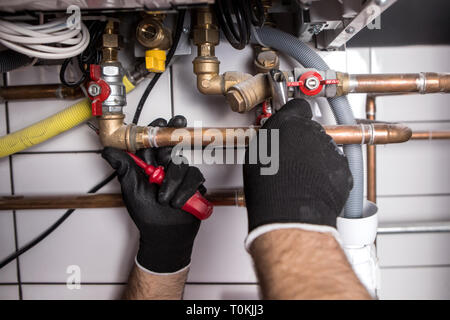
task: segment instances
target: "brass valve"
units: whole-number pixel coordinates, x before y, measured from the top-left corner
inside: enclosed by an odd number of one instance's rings
[[[161,73],[165,71],[166,51],[171,47],[172,43],[171,31],[163,25],[162,22],[166,15],[158,14],[153,14],[143,19],[138,25],[136,31],[136,36],[139,43],[148,49],[145,54],[146,68],[151,72],[156,72]]]

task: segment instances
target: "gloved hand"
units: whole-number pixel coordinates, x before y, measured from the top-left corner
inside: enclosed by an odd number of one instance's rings
[[[205,180],[200,170],[185,163],[177,165],[170,161],[171,148],[162,148],[144,149],[137,152],[137,156],[153,166],[163,165],[165,169],[165,177],[161,186],[149,183],[148,177],[141,168],[137,166],[132,158],[125,151],[108,147],[103,150],[102,155],[116,171],[121,185],[123,199],[130,215],[140,232],[140,242],[136,260],[139,266],[156,273],[173,273],[185,268],[189,265],[194,240],[200,225],[200,220],[191,214],[186,212],[181,209],[185,202],[198,190],[204,195],[206,191],[203,185]],[[180,115],[170,119],[168,126],[175,127],[186,127],[186,119]],[[163,119],[156,119],[149,126],[167,126],[167,122]]]
[[[250,247],[252,241],[262,234],[266,232],[291,226],[316,231],[327,231],[337,235],[330,227],[336,227],[336,219],[342,210],[353,184],[352,176],[345,156],[318,122],[313,121],[311,109],[307,101],[298,99],[290,101],[266,121],[262,128],[268,130],[268,151],[272,149],[270,135],[273,129],[279,129],[279,168],[277,173],[273,175],[260,175],[260,169],[264,166],[258,160],[256,164],[249,163],[248,149],[246,153],[246,162],[243,167],[244,179],[244,190],[248,214],[249,232],[246,243],[246,248]],[[250,143],[249,147],[255,147],[262,132],[261,130]]]

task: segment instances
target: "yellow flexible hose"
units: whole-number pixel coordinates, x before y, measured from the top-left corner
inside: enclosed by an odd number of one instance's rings
[[[16,153],[43,142],[68,130],[76,126],[92,117],[91,104],[89,99],[85,99],[49,117],[20,130],[10,134],[0,137],[0,158]],[[127,77],[123,77],[123,81],[127,93],[134,89],[134,85],[129,81]]]

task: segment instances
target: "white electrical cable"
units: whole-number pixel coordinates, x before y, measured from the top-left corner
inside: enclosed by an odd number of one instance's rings
[[[88,46],[90,38],[89,32],[84,23],[80,21],[80,28],[70,28],[67,24],[66,19],[60,19],[39,25],[32,25],[24,23],[15,23],[0,19],[0,43],[8,48],[26,55],[32,57],[44,59],[64,59],[76,56],[82,53]]]

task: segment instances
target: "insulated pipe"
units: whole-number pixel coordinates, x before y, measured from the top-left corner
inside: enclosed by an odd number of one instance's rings
[[[359,93],[370,93],[374,94],[381,93],[413,93],[415,92],[423,94],[428,93],[446,93],[450,92],[450,74],[438,73],[399,74],[355,74],[337,73],[337,77],[340,81],[340,85],[338,87],[338,94]]]
[[[38,122],[16,132],[0,137],[0,158],[16,153],[43,142],[51,138],[76,126],[92,117],[91,104],[89,99],[84,99],[71,106],[66,109]],[[127,92],[128,92],[134,89],[134,85],[124,76],[124,82]]]
[[[49,117],[25,128],[10,134],[4,136],[0,138],[0,158],[16,153],[43,142],[72,128],[92,117],[90,100],[84,99],[68,108]]]
[[[249,139],[255,135],[259,127],[256,126],[252,127],[226,128],[180,128],[158,127],[148,127],[148,131],[145,135],[147,140],[146,147],[158,147],[173,146],[181,143],[185,145],[198,146],[206,146],[210,144],[213,146],[242,147],[248,144]],[[373,124],[345,125],[328,125],[324,126],[326,133],[330,135],[337,144],[381,144],[400,143],[408,141],[411,136],[411,129],[401,124],[393,124],[375,123]]]
[[[66,209],[70,208],[74,209],[85,208],[100,208],[123,207],[124,205],[122,198],[122,194],[84,194],[80,195],[62,195],[40,196],[0,196],[0,210],[16,210],[39,209]],[[234,206],[245,207],[245,199],[243,189],[237,188],[235,189],[222,189],[212,190],[207,193],[205,197],[216,206]]]
[[[264,27],[259,29],[253,34],[254,42],[257,42],[264,46],[270,47],[287,54],[295,59],[306,68],[314,68],[320,70],[329,70],[328,66],[322,58],[308,46],[297,38],[289,34],[279,30],[268,27]],[[362,217],[364,189],[364,175],[363,160],[361,146],[357,145],[345,145],[344,150],[347,157],[353,178],[354,184],[353,188],[345,205],[344,216],[348,218],[357,218]],[[335,97],[328,99],[332,110],[338,124],[345,124],[352,125],[356,123],[353,114],[352,110],[346,97]]]
[[[46,85],[33,85],[15,86],[11,86],[0,88],[0,98],[7,101],[15,100],[32,99],[76,99],[84,97],[83,92],[80,87],[76,88],[70,88],[60,84],[50,84]]]

